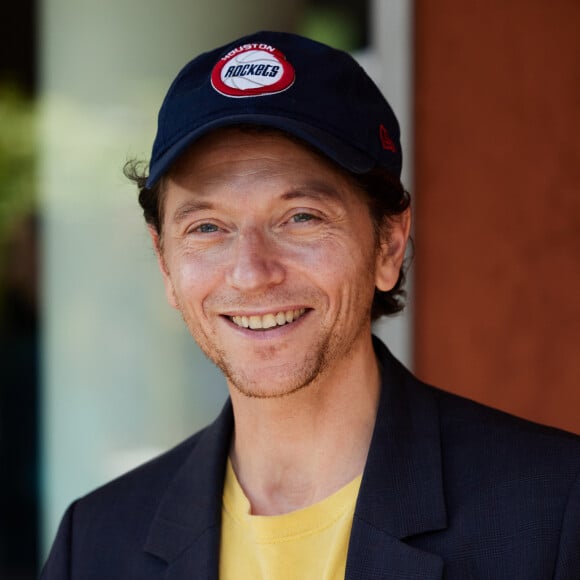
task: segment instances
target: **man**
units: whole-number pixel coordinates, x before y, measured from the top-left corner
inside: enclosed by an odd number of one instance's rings
[[[42,576],[47,580],[232,578],[401,579],[580,579],[580,440],[576,436],[526,422],[420,383],[371,334],[371,320],[402,308],[403,260],[410,227],[409,199],[400,182],[401,160],[398,124],[387,102],[360,67],[347,54],[294,35],[262,31],[197,57],[180,72],[164,100],[147,176],[128,169],[135,179],[170,304],[179,310],[196,341],[227,377],[230,399],[215,423],[162,456],[74,503],[67,511]]]

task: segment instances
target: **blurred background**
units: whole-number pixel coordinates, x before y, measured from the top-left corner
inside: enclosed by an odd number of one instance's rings
[[[580,146],[579,3],[574,0],[478,0],[296,0],[292,2],[215,0],[101,0],[22,0],[11,5],[0,36],[0,579],[14,580],[36,579],[64,509],[73,499],[168,448],[213,419],[227,395],[223,379],[198,350],[175,312],[168,307],[132,186],[122,177],[123,162],[132,157],[147,159],[155,130],[156,114],[167,87],[181,66],[196,54],[258,29],[293,30],[352,52],[380,85],[400,118],[404,142],[404,182],[414,196],[415,244],[407,314],[379,323],[375,330],[420,378],[523,417],[580,433],[579,345],[580,327]]]

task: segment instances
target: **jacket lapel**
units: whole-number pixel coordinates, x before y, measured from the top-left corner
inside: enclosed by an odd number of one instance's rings
[[[144,549],[148,552],[167,562],[168,566],[164,577],[168,580],[191,580],[193,571],[196,577],[211,580],[218,580],[221,509],[225,466],[233,428],[233,415],[229,399],[220,415],[213,424],[203,431],[191,453],[164,494],[150,528]]]
[[[445,529],[447,525],[443,491],[439,422],[436,400],[432,393],[412,377],[378,339],[374,344],[382,367],[383,383],[376,423],[355,512],[347,561],[346,580],[379,579],[392,580],[404,578],[435,580],[442,577],[443,563],[439,556],[415,548],[404,542],[415,535]]]
[[[414,548],[397,539],[374,528],[366,522],[358,521],[351,537],[345,579],[350,580],[439,580],[443,577],[443,560],[437,555]]]

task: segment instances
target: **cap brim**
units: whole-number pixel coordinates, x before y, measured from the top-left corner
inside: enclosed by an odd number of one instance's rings
[[[345,169],[354,173],[361,174],[368,172],[376,165],[376,161],[363,151],[337,138],[333,135],[316,127],[295,119],[271,115],[248,113],[221,117],[198,127],[185,135],[164,152],[157,160],[152,160],[150,171],[146,185],[149,188],[153,187],[188,147],[203,136],[216,129],[243,124],[251,124],[283,130],[305,141]]]

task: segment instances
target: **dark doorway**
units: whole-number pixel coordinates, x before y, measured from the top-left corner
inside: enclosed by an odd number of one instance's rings
[[[0,109],[2,116],[0,148],[0,577],[4,580],[32,580],[38,576],[38,366],[37,250],[38,224],[34,208],[35,143],[29,134],[28,150],[22,151],[20,140],[13,142],[11,135],[21,135],[21,122],[30,128],[37,85],[36,48],[37,37],[36,22],[37,7],[35,0],[22,0],[5,6],[0,45]]]

